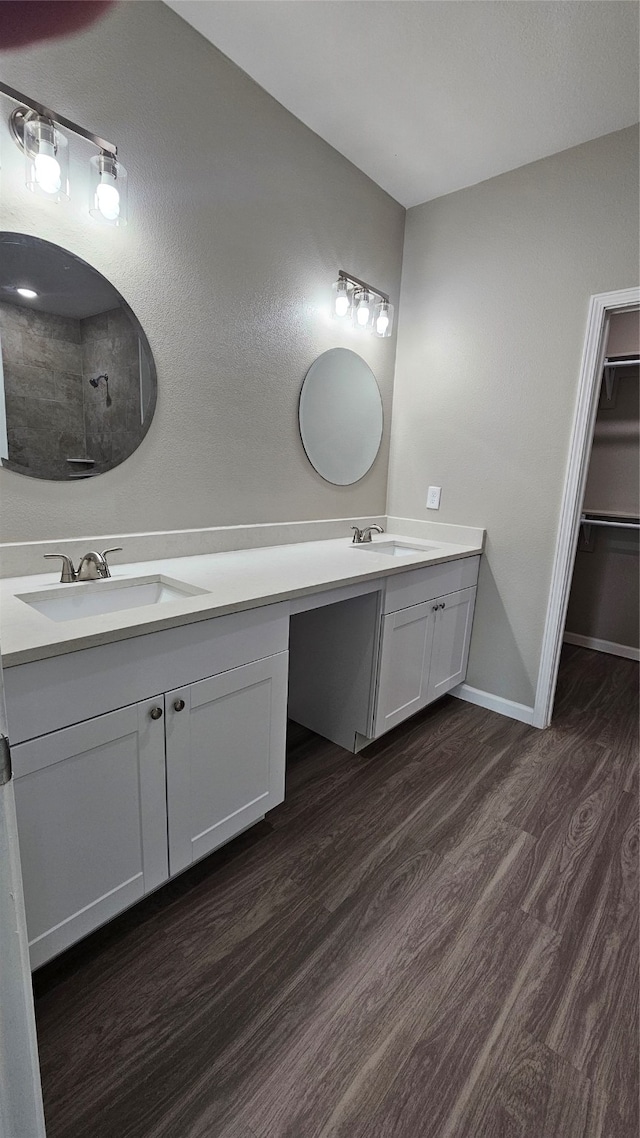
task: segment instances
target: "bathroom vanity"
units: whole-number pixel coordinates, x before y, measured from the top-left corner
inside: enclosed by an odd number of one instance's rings
[[[286,715],[356,752],[461,682],[466,673],[482,538],[467,544],[438,543],[385,534],[366,547],[353,547],[346,538],[118,566],[112,579],[83,585],[52,583],[52,574],[1,581],[6,694],[32,967],[36,968],[264,816],[284,798]],[[127,590],[152,587],[150,592],[127,595]]]

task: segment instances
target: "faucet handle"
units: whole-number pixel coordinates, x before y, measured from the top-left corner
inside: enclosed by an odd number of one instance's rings
[[[44,559],[60,559],[63,563],[60,581],[63,583],[71,583],[77,581],[77,573],[71,560],[67,555],[61,554],[51,554],[49,555],[43,555]]]
[[[105,576],[110,578],[110,568],[107,561],[107,555],[108,555],[114,552],[118,552],[123,550],[123,547],[113,547],[102,551],[101,555],[104,563],[105,571]]]

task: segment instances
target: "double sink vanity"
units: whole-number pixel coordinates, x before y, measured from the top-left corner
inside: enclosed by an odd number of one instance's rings
[[[287,716],[355,752],[462,681],[465,677],[483,531],[458,529],[456,543],[385,534],[356,545],[347,537],[119,565],[108,579],[61,584],[50,575],[7,578],[0,583],[5,686],[32,967],[39,966],[255,822],[283,800]]]
[[[345,519],[149,533],[110,538],[103,553],[76,540],[16,543],[1,546],[0,632],[31,963],[38,967],[260,819],[284,798],[287,716],[354,753],[465,679],[483,530],[403,519],[368,518],[363,531]],[[107,277],[71,251],[29,234],[0,232],[0,374],[7,430],[0,425],[0,464],[8,493],[15,477],[60,484],[56,501],[85,518],[101,499],[91,482],[124,463],[143,442],[159,472],[163,469],[163,434],[150,435],[159,382],[152,347],[135,313]],[[383,399],[370,363],[351,349],[329,345],[297,379],[295,369],[285,380],[292,415],[297,398],[299,439],[291,438],[289,460],[309,485],[352,486],[364,479],[379,458],[384,430]],[[42,557],[61,559],[61,578],[39,572]],[[46,391],[47,431],[34,395]],[[112,569],[107,557],[120,554]]]

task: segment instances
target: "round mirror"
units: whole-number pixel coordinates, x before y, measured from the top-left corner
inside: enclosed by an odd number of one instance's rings
[[[383,429],[383,413],[381,396],[374,374],[362,358],[349,349],[335,348],[325,352],[314,361],[306,375],[301,391],[299,405],[299,426],[303,445],[310,462],[323,478],[336,485],[350,485],[360,480],[372,466],[380,446]]]
[[[63,480],[92,477],[118,465],[134,452],[149,428],[156,404],[156,371],[148,341],[134,313],[106,278],[71,252],[46,241],[17,233],[0,232],[0,460],[5,468],[37,478]]]

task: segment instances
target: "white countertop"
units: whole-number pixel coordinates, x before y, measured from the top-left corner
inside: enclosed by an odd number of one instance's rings
[[[397,558],[353,545],[347,538],[324,540],[134,563],[112,567],[113,580],[159,574],[208,591],[201,594],[163,603],[60,622],[48,619],[17,596],[59,585],[59,571],[0,580],[0,639],[3,667],[10,667],[98,645],[335,588],[381,578],[416,568],[480,554],[483,544],[466,545],[441,542],[434,548],[433,543],[397,534],[386,533],[374,539],[372,545],[393,540],[419,547],[417,553]],[[73,591],[74,584],[62,586]]]

